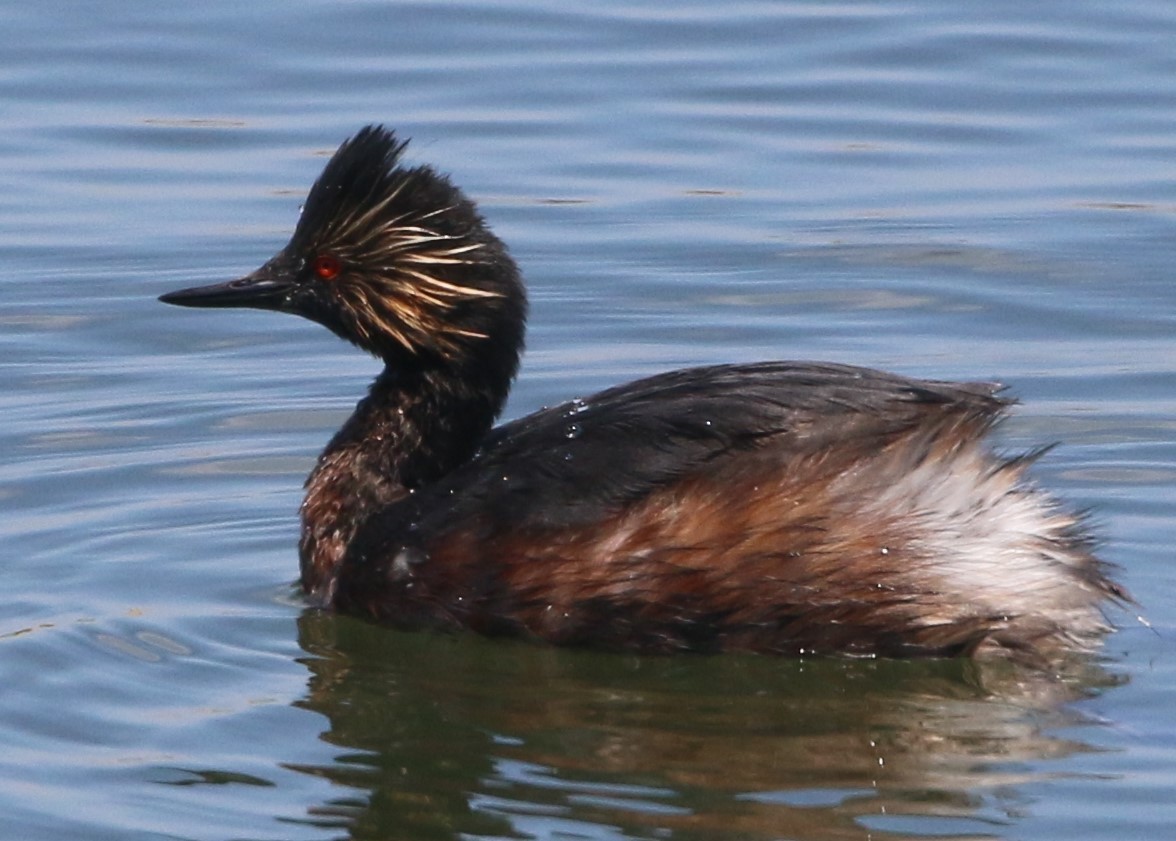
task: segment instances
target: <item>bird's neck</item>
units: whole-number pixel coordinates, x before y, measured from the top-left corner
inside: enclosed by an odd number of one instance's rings
[[[373,383],[370,392],[324,450],[306,483],[307,494],[302,507],[301,561],[303,586],[317,601],[329,602],[337,570],[356,531],[369,517],[392,506],[418,488],[436,481],[471,457],[491,427],[506,397],[506,386],[482,389],[462,379],[435,371],[403,373],[389,366]]]

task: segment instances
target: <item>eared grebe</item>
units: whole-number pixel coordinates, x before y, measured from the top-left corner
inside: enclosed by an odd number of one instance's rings
[[[383,127],[369,125],[340,147],[311,190],[289,245],[254,273],[227,283],[172,292],[160,300],[191,307],[251,307],[301,314],[383,360],[385,369],[316,463],[301,510],[301,582],[314,603],[399,626],[449,628],[650,652],[741,650],[783,653],[835,652],[890,656],[982,654],[1030,655],[1090,647],[1107,628],[1101,609],[1104,599],[1127,599],[1093,554],[1080,518],[1025,479],[1034,456],[995,457],[982,440],[1009,405],[995,384],[925,381],[833,363],[771,362],[678,370],[624,385],[492,428],[516,372],[524,337],[526,295],[515,264],[469,200],[433,168],[401,164],[405,144]]]

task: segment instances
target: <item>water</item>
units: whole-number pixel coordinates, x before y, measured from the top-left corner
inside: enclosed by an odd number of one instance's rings
[[[2,219],[0,554],[0,837],[16,839],[637,838],[1160,838],[1176,820],[1176,739],[1170,720],[1176,611],[1168,562],[1176,537],[1176,302],[1169,277],[1176,196],[1176,8],[1160,0],[1119,3],[599,3],[581,11],[521,0],[495,3],[8,4],[0,80]],[[1047,677],[967,664],[628,657],[390,631],[305,611],[293,587],[300,482],[377,367],[313,325],[265,313],[188,313],[156,304],[161,291],[243,274],[282,244],[324,155],[368,121],[385,121],[414,139],[412,159],[436,164],[472,194],[525,269],[533,302],[528,356],[507,413],[511,416],[668,366],[781,357],[832,359],[933,377],[1005,380],[1025,402],[1001,435],[1010,450],[1063,440],[1039,467],[1041,481],[1093,514],[1104,543],[1152,628],[1123,611],[1103,657]]]

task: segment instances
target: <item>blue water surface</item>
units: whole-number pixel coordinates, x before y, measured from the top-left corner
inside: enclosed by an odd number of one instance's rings
[[[1176,540],[1176,297],[1170,275],[1176,228],[1176,7],[1169,2],[656,2],[355,2],[131,3],[4,3],[5,45],[0,61],[0,382],[0,746],[0,839],[619,839],[1164,838],[1176,823],[1173,549]],[[409,157],[445,170],[474,197],[524,269],[533,303],[528,349],[508,417],[670,366],[770,358],[830,359],[936,378],[1001,379],[1025,402],[999,435],[1009,451],[1062,441],[1037,467],[1041,482],[1091,514],[1107,557],[1141,604],[1111,615],[1119,627],[1098,659],[1047,675],[956,662],[792,661],[751,657],[639,658],[383,629],[306,610],[293,584],[301,481],[378,366],[311,323],[260,312],[183,312],[155,302],[162,291],[244,274],[282,245],[324,157],[361,125],[378,120],[413,138]]]

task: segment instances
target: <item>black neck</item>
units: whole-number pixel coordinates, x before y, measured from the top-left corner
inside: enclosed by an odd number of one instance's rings
[[[505,400],[505,391],[486,391],[440,371],[404,373],[389,366],[375,380],[367,397],[359,403],[353,414],[328,445],[324,455],[343,450],[350,450],[384,480],[411,490],[435,481],[471,457],[491,427]]]
[[[485,438],[504,400],[509,380],[492,389],[472,388],[468,379],[417,369],[409,373],[389,365],[373,384],[370,392],[324,450],[307,482],[307,493],[302,508],[302,533],[300,549],[303,587],[321,603],[329,603],[338,570],[358,529],[371,517],[403,500],[412,491],[436,481],[468,460]]]

